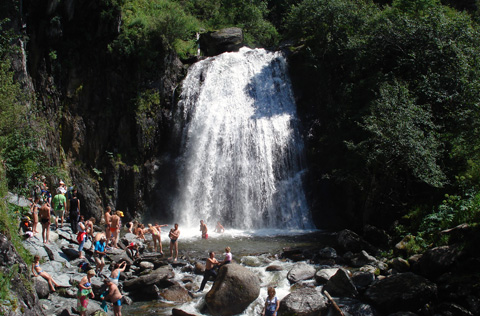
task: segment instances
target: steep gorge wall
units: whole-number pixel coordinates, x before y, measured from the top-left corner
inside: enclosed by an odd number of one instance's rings
[[[172,177],[168,150],[175,89],[184,74],[184,67],[170,48],[159,37],[156,49],[158,63],[151,70],[141,66],[137,58],[119,54],[108,47],[119,34],[121,23],[121,11],[108,1],[48,0],[26,0],[18,8],[21,13],[14,22],[26,40],[26,68],[42,111],[48,122],[48,137],[43,142],[52,165],[61,165],[69,171],[72,182],[78,186],[83,212],[99,219],[106,205],[125,211],[127,220],[137,215],[155,213],[168,220],[167,204],[158,205],[158,201],[167,198],[158,194],[169,190]],[[159,102],[143,114],[136,102],[144,92],[155,93]]]

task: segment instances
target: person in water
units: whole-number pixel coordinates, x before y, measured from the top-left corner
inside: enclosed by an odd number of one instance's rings
[[[216,226],[215,228],[215,232],[218,233],[224,233],[225,229],[219,221],[218,221]]]
[[[108,278],[104,280],[104,282],[108,288],[108,293],[105,297],[104,299],[108,299],[113,305],[114,316],[121,316],[122,296],[122,295],[116,284],[109,278]]]
[[[178,225],[176,222],[174,228],[171,229],[169,233],[170,243],[170,255],[169,259],[172,259],[173,257],[173,250],[175,247],[175,256],[174,261],[177,261],[178,257],[178,239],[180,234],[180,230],[178,229]]]
[[[43,271],[39,264],[40,258],[39,254],[34,256],[34,261],[32,265],[32,272],[34,276],[34,277],[41,276],[47,281],[52,291],[55,292],[55,287],[59,286],[54,280],[47,272]]]
[[[209,254],[209,258],[207,258],[206,263],[206,265],[204,275],[200,288],[197,292],[202,292],[207,282],[209,281],[210,277],[216,278],[217,274],[215,270],[215,266],[219,264],[218,260],[215,258],[215,254],[212,250]]]
[[[269,286],[267,290],[268,296],[266,299],[265,305],[262,314],[262,316],[277,316],[277,312],[279,308],[280,304],[280,302],[276,296],[275,297],[276,292],[274,288]]]
[[[206,225],[203,220],[200,220],[200,230],[202,235],[202,239],[208,239],[208,229]]]
[[[94,294],[92,290],[91,279],[95,274],[95,270],[92,269],[87,272],[87,275],[83,277],[78,285],[77,300],[77,310],[81,316],[87,316],[87,309],[89,301],[89,297],[93,299],[94,298]]]

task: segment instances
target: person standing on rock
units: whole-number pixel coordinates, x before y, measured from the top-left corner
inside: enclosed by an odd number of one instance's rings
[[[72,230],[75,235],[77,232],[77,226],[80,214],[80,201],[77,196],[77,189],[74,189],[71,195],[71,199],[69,200],[69,204],[68,211]]]
[[[50,220],[51,214],[50,210],[51,210],[47,203],[44,203],[41,207],[39,211],[40,222],[42,226],[42,236],[43,242],[44,244],[48,244],[49,239],[50,225],[51,224]]]
[[[95,274],[95,271],[92,269],[87,272],[87,275],[83,277],[78,285],[77,300],[77,310],[81,316],[87,316],[87,310],[89,301],[89,297],[93,299],[94,298],[94,294],[92,290],[91,279]]]
[[[147,228],[148,233],[151,233],[153,242],[154,244],[153,248],[155,253],[157,250],[157,243],[160,244],[160,254],[164,255],[163,254],[161,242],[160,232],[157,230],[156,226],[151,225],[153,224],[148,224],[148,230]]]
[[[111,207],[109,206],[107,206],[104,216],[105,222],[105,232],[107,240],[107,244],[110,241],[111,237],[110,224],[111,226]],[[108,244],[107,245],[108,247]]]
[[[218,260],[215,258],[215,254],[212,250],[209,254],[209,258],[207,258],[206,263],[206,265],[204,275],[200,288],[197,292],[202,292],[207,282],[209,281],[210,277],[216,278],[217,274],[215,270],[215,266],[219,264]]]
[[[108,293],[105,297],[104,299],[108,299],[113,305],[114,316],[121,316],[121,307],[122,295],[119,290],[117,285],[109,278],[108,278],[104,280],[104,282],[108,288]]]
[[[280,304],[280,302],[276,296],[275,297],[276,292],[274,288],[272,287],[268,287],[267,292],[268,294],[262,314],[262,316],[277,316],[277,312],[279,308]]]
[[[121,225],[120,221],[120,217],[123,217],[123,212],[119,211],[118,211],[113,215],[111,216],[110,231],[112,235],[112,247],[114,248],[118,248],[117,244],[119,236]]]
[[[202,239],[208,239],[208,229],[206,225],[203,220],[200,220],[200,230],[202,235]]]
[[[110,278],[114,284],[118,285],[119,280],[121,273],[121,272],[125,271],[127,263],[128,262],[124,261],[121,263],[115,263],[114,268],[114,269],[111,273]]]
[[[39,220],[39,215],[38,217],[39,210],[41,206],[39,204],[40,198],[39,196],[35,196],[34,200],[31,206],[32,220],[33,218],[32,231],[32,232],[34,236],[37,232],[37,227]]]
[[[178,257],[178,239],[180,234],[180,230],[178,229],[178,225],[176,222],[174,228],[171,229],[169,233],[170,243],[170,257],[167,259],[172,259],[173,257],[173,248],[175,248],[175,256],[174,261],[177,261]]]
[[[57,188],[57,193],[54,197],[52,201],[54,211],[55,215],[55,225],[56,225],[55,229],[58,229],[58,224],[59,218],[61,222],[60,224],[62,228],[63,226],[64,218],[66,207],[66,198],[64,194],[62,192],[62,187],[58,187],[60,188]]]
[[[96,264],[96,273],[97,275],[101,273],[105,265],[105,261],[104,258],[106,254],[105,247],[106,249],[106,239],[105,235],[102,234],[100,240],[96,241],[95,244],[94,253],[94,257]]]
[[[34,261],[32,265],[32,272],[34,276],[34,277],[41,276],[47,281],[49,285],[52,292],[55,292],[55,287],[59,286],[47,272],[43,271],[39,264],[40,258],[39,254],[34,256]]]
[[[79,259],[85,259],[85,258],[82,253],[83,248],[86,241],[87,235],[87,228],[84,222],[84,216],[82,215],[81,214],[80,219],[78,225],[77,241],[79,244],[79,249],[78,247],[79,255]]]

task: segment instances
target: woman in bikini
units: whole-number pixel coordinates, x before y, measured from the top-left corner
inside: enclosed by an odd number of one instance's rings
[[[158,251],[157,250],[157,243],[160,243],[160,249],[161,247],[161,241],[160,234],[156,227],[151,224],[148,224],[148,227],[147,232],[152,234],[152,238],[154,245],[154,252]],[[160,253],[163,255],[162,249],[161,248]]]
[[[124,261],[121,263],[116,263],[112,272],[110,276],[110,280],[117,285],[120,277],[121,272],[125,271],[125,270],[127,263],[128,262]]]
[[[36,196],[33,203],[32,202],[31,209],[32,217],[33,221],[32,226],[33,235],[35,235],[37,232],[36,228],[39,221],[39,210],[41,206],[39,204],[40,198],[37,196]]]
[[[59,286],[47,272],[43,271],[39,264],[40,258],[39,254],[34,256],[34,261],[32,265],[32,272],[34,276],[34,277],[41,276],[47,281],[52,291],[55,292],[55,286]]]

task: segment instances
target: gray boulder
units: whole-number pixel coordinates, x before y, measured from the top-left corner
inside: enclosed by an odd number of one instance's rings
[[[356,288],[361,291],[366,290],[375,280],[375,274],[371,272],[358,271],[353,274],[353,275],[351,279]]]
[[[218,275],[214,284],[210,290],[206,295],[205,299],[208,309],[213,316],[226,316],[240,314],[257,298],[260,292],[260,281],[256,275],[246,268],[234,263],[220,267]]]
[[[324,290],[329,292],[332,296],[345,297],[354,297],[358,295],[358,292],[350,277],[347,272],[343,269],[339,269],[327,282],[324,287]]]
[[[413,267],[415,272],[428,277],[433,278],[437,277],[446,272],[456,264],[460,259],[463,254],[459,248],[455,246],[441,246],[443,247],[438,247],[427,250],[419,259],[417,263]]]
[[[422,307],[436,298],[437,294],[437,286],[430,281],[418,275],[409,272],[405,273],[393,275],[377,281],[370,286],[365,293],[366,298],[370,301],[383,312],[394,312],[400,310],[411,311],[415,311]]]
[[[167,280],[171,279],[175,276],[174,272],[172,268],[167,266],[163,266],[155,270],[148,274],[132,279],[124,281],[124,288],[128,291],[133,291],[156,285],[163,288],[162,283]]]
[[[353,298],[341,297],[343,298],[336,298],[334,299],[337,304],[341,310],[345,315],[366,316],[374,316],[378,315],[375,309],[371,306],[365,303]],[[331,314],[336,315],[335,312]]]
[[[168,301],[183,303],[191,301],[192,299],[187,289],[177,282],[175,282],[175,284],[165,289],[164,289],[160,292],[160,296],[164,299]]]
[[[315,277],[316,282],[320,285],[322,285],[326,283],[332,276],[336,274],[339,269],[337,268],[329,268],[325,269],[322,269],[316,272]]]
[[[205,56],[214,56],[225,52],[234,51],[238,51],[243,45],[243,31],[239,28],[234,27],[222,29],[218,31],[201,34],[200,39],[200,47]]]
[[[328,301],[326,297],[322,294],[320,288],[315,288],[305,287],[293,291],[280,301],[280,306],[278,312],[279,315],[313,316],[322,315],[328,308]]]
[[[314,267],[304,262],[298,262],[291,268],[287,275],[287,278],[291,284],[296,283],[300,281],[312,279],[314,278],[316,271]]]
[[[50,292],[50,288],[48,282],[42,277],[40,276],[33,278],[34,282],[34,287],[37,294],[39,298],[46,298],[49,296]]]

